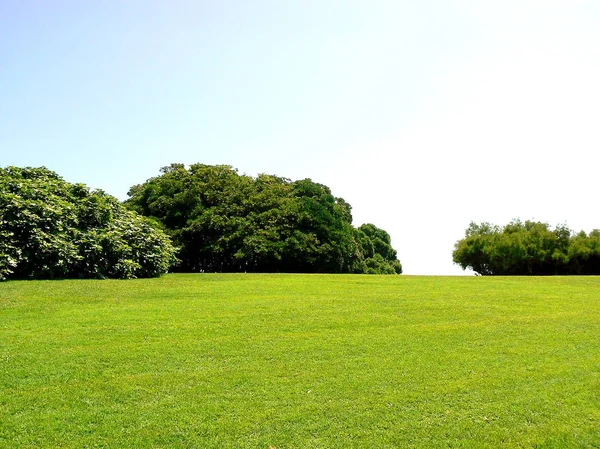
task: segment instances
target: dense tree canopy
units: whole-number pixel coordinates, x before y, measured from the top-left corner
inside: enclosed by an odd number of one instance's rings
[[[387,233],[373,225],[364,225],[357,229],[352,226],[351,206],[342,199],[334,197],[329,188],[308,179],[294,181],[276,176],[263,174],[256,177],[241,175],[230,166],[195,164],[187,168],[182,164],[173,164],[162,169],[160,175],[130,189],[127,205],[132,209],[159,222],[181,248],[178,257],[181,261],[177,269],[181,271],[204,272],[264,272],[401,273],[401,267]]]
[[[26,168],[9,167],[0,169],[0,279],[103,278],[153,277],[164,273],[175,259],[175,250],[168,237],[143,217],[127,209],[114,198],[101,191],[92,191],[82,184],[70,184],[53,172],[44,168]]]
[[[472,222],[466,231],[465,238],[457,242],[453,254],[453,260],[464,269],[469,268],[481,275],[541,275],[600,274],[600,230],[595,230],[588,234],[582,232],[575,234],[565,226],[558,226],[552,231],[547,223],[529,221],[523,222],[515,220],[502,228],[488,223],[476,224]]]

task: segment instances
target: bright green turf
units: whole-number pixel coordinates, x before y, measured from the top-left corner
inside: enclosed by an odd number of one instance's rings
[[[14,282],[0,284],[0,448],[104,447],[109,448],[297,448],[600,447],[600,277],[498,278],[321,275],[169,275],[155,280]]]

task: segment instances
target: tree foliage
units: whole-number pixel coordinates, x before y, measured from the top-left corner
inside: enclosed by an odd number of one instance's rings
[[[83,184],[70,184],[55,173],[45,168],[28,168],[9,167],[0,169],[0,279],[105,278],[128,278],[157,276],[165,272],[175,259],[175,250],[166,234],[156,228],[146,219],[127,209],[114,198],[101,191],[92,191]]]
[[[555,275],[600,274],[600,230],[595,230],[588,234],[583,231],[576,235],[567,227],[561,224],[552,230],[547,223],[514,220],[502,228],[488,223],[471,223],[466,231],[464,239],[458,241],[453,252],[453,260],[464,269],[469,268],[481,275]]]
[[[126,203],[131,209],[160,222],[181,249],[177,257],[181,260],[178,270],[196,272],[266,272],[401,273],[401,266],[391,245],[389,234],[373,225],[363,225],[359,230],[352,226],[351,206],[342,199],[334,197],[328,187],[308,179],[295,181],[272,175],[262,174],[256,177],[241,175],[230,166],[195,164],[187,168],[181,163],[162,168],[161,175],[131,188]]]

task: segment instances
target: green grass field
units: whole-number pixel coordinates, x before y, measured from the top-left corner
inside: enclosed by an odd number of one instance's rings
[[[159,279],[127,281],[84,281],[12,282],[0,284],[0,447],[5,448],[328,448],[361,448],[534,447],[539,448],[600,447],[600,277],[504,278],[319,275],[169,275]]]

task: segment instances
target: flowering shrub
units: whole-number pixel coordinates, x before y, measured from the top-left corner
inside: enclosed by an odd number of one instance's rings
[[[45,168],[28,168],[8,167],[0,169],[0,279],[106,278],[154,277],[166,272],[175,259],[175,249],[166,235],[144,218],[124,208],[117,199],[99,190],[91,190],[83,184],[70,184],[55,173]]]

